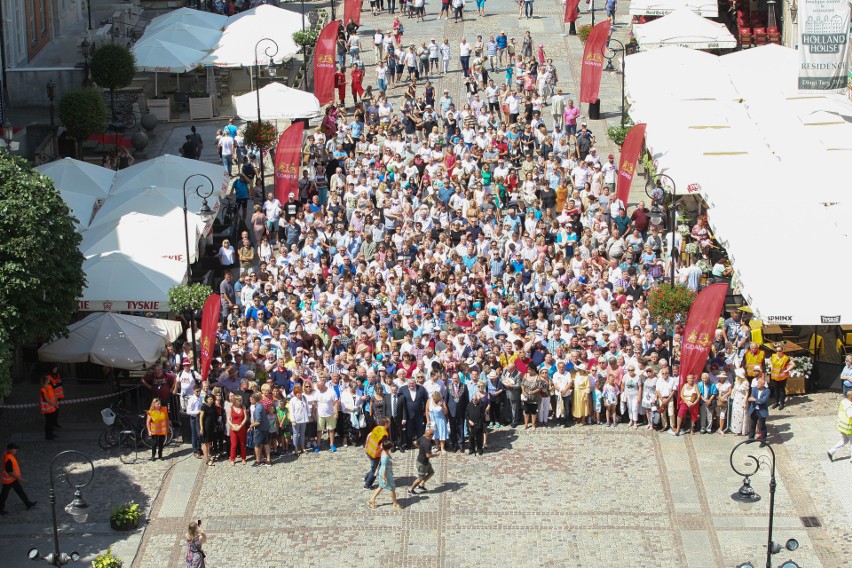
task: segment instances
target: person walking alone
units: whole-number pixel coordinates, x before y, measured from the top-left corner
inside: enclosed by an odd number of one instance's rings
[[[187,548],[185,558],[185,564],[186,568],[205,568],[205,554],[201,548],[206,541],[206,535],[198,522],[190,522],[185,538]]]
[[[397,500],[395,481],[393,471],[393,460],[390,453],[393,447],[393,443],[389,439],[385,439],[382,443],[382,449],[378,473],[379,485],[368,502],[369,508],[376,509],[376,499],[383,490],[389,490],[392,500],[394,509],[403,509]]]
[[[364,485],[364,489],[371,489],[377,475],[383,450],[384,442],[389,439],[388,429],[389,421],[387,418],[381,418],[367,437],[365,445],[365,452],[370,461],[370,468],[365,476]]]
[[[419,451],[416,461],[417,477],[408,491],[413,495],[418,487],[424,492],[428,491],[424,484],[435,475],[435,470],[431,464],[430,459],[438,455],[439,451],[433,450],[434,444],[433,438],[434,434],[433,430],[427,428],[423,436],[418,439],[417,444]]]
[[[830,461],[834,461],[834,454],[845,446],[849,445],[852,451],[852,390],[847,390],[837,410],[836,427],[840,435],[840,439],[827,453]],[[4,501],[0,498],[0,510]]]
[[[19,446],[14,443],[9,443],[3,456],[2,463],[2,468],[0,468],[0,483],[2,483],[2,489],[0,489],[0,515],[4,515],[9,513],[5,509],[5,505],[10,491],[13,489],[23,502],[27,511],[38,503],[29,499],[22,486],[23,479],[18,461],[16,457]]]

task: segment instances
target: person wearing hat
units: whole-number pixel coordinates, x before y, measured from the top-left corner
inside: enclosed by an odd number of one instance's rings
[[[749,382],[744,368],[740,367],[735,369],[735,379],[732,386],[732,395],[731,410],[729,424],[729,430],[736,435],[741,436],[746,434],[748,422],[746,413],[750,388]]]
[[[185,411],[187,406],[187,402],[194,392],[194,387],[201,384],[201,375],[196,371],[192,369],[192,361],[188,358],[183,358],[182,363],[182,369],[178,376],[174,386],[173,394],[180,394],[180,400],[181,410]]]
[[[608,154],[607,161],[602,164],[601,169],[603,177],[603,182],[605,187],[608,187],[611,192],[616,192],[617,166],[614,162],[615,158],[614,154]]]
[[[716,375],[717,381],[716,385],[717,393],[717,408],[719,424],[717,432],[721,435],[725,434],[727,416],[729,412],[729,407],[731,402],[732,384],[728,379],[727,371],[721,371]]]
[[[13,490],[21,499],[28,511],[38,503],[29,499],[22,486],[23,479],[18,461],[16,457],[19,446],[14,443],[9,443],[2,459],[2,467],[0,467],[0,481],[2,484],[2,489],[0,489],[0,515],[4,515],[9,513],[5,509],[5,505],[10,491]]]

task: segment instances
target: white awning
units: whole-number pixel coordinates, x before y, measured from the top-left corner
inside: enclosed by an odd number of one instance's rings
[[[737,41],[724,25],[707,19],[698,15],[685,6],[663,17],[645,24],[634,24],[633,29],[637,41],[642,49],[651,49],[674,46],[678,46],[693,49],[732,49],[737,47]]]
[[[300,118],[312,118],[320,115],[321,107],[317,98],[311,93],[291,88],[275,81],[268,84],[260,89],[261,120],[290,120]],[[236,114],[245,120],[252,121],[257,119],[257,91],[253,91],[234,98],[234,103]]]
[[[686,8],[699,15],[705,17],[718,17],[718,3],[712,0],[632,0],[630,4],[629,13],[632,16],[664,16],[682,8]]]

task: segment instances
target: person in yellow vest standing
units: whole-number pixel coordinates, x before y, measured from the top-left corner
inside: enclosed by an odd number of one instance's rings
[[[2,482],[2,489],[0,489],[0,515],[4,515],[8,513],[5,509],[6,501],[10,491],[13,489],[23,502],[28,510],[35,506],[38,503],[29,499],[24,490],[21,483],[23,480],[18,462],[16,456],[19,446],[14,443],[9,443],[2,459],[2,467],[0,467],[0,482]]]
[[[64,390],[61,376],[58,366],[54,366],[48,374],[52,388],[53,387],[57,400],[60,401],[64,399]],[[59,409],[57,409],[54,419],[54,428],[62,429],[58,422]]]
[[[377,424],[367,437],[365,445],[365,452],[370,460],[370,469],[365,476],[364,485],[364,489],[371,489],[378,473],[382,452],[382,443],[385,439],[389,439],[389,435],[388,428],[390,423],[389,419],[385,417],[380,419]]]
[[[46,440],[51,440],[55,438],[53,431],[56,424],[57,413],[59,405],[59,401],[56,395],[54,388],[48,375],[44,375],[41,382],[40,397],[40,411],[44,417],[45,421],[45,436]]]
[[[151,447],[152,450],[151,461],[155,461],[158,456],[161,461],[163,458],[163,449],[168,430],[168,415],[167,410],[163,408],[162,404],[159,398],[154,398],[147,413],[146,420],[146,426],[152,442]]]
[[[791,358],[782,352],[782,343],[775,343],[775,350],[770,359],[770,396],[775,398],[775,403],[772,408],[784,409],[786,397],[786,382],[795,366]]]
[[[758,376],[763,373],[764,367],[765,355],[756,342],[751,342],[749,349],[744,355],[743,366],[746,372],[746,376],[752,381]]]
[[[831,448],[827,452],[830,461],[834,461],[834,454],[848,444],[852,452],[852,390],[845,392],[845,396],[841,401],[838,409],[836,421],[836,427],[841,437],[839,441]],[[3,501],[0,501],[1,506]]]

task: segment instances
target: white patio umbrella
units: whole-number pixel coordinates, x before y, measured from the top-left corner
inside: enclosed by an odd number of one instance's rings
[[[80,301],[81,305],[92,311],[132,311],[141,307],[153,311],[168,311],[168,293],[171,288],[184,282],[186,277],[186,264],[175,260],[153,257],[132,257],[120,252],[113,252],[94,256],[85,260],[82,267],[87,279],[87,285],[82,294]]]
[[[291,88],[275,81],[260,89],[261,120],[268,120],[309,118],[318,116],[322,110],[317,98],[311,93]],[[257,120],[257,90],[234,98],[236,114],[245,120]]]
[[[115,171],[92,164],[70,158],[65,158],[37,167],[38,171],[52,179],[56,187],[78,221],[78,230],[84,230],[88,225],[97,202],[105,200],[115,177]]]
[[[137,191],[151,186],[166,187],[178,187],[182,191],[185,180],[196,174],[203,174],[210,178],[214,185],[214,192],[210,200],[210,207],[215,209],[218,205],[218,197],[228,191],[230,180],[221,164],[212,164],[168,154],[137,163],[128,168],[120,170],[117,174],[110,193],[114,195],[127,191]],[[190,183],[193,187],[205,181],[201,178],[195,177]],[[189,192],[194,195],[194,190]]]
[[[120,369],[139,370],[157,361],[170,335],[166,330],[174,327],[175,322],[113,313],[98,312],[91,314],[82,320],[68,326],[69,335],[42,346],[38,351],[39,360],[51,362],[91,362]]]
[[[132,49],[136,62],[136,70],[155,72],[155,95],[158,91],[157,76],[159,72],[178,73],[183,73],[196,68],[207,55],[207,51],[202,51],[174,43],[151,37],[152,38],[141,40],[134,45]]]
[[[179,23],[186,24],[220,30],[224,28],[228,20],[227,16],[193,9],[184,7],[167,13],[152,19],[145,30],[153,30]]]
[[[291,37],[293,33],[302,29],[302,14],[267,5],[261,5],[231,18],[216,48],[204,61],[218,67],[243,67],[254,66],[256,58],[255,48],[261,38],[270,38],[278,44],[278,50],[273,59],[277,63],[298,53],[299,48]],[[257,60],[261,65],[265,65],[270,61],[264,50],[272,44],[265,42],[258,47]]]
[[[147,258],[156,257],[176,260],[183,263],[186,255],[183,214],[181,210],[175,209],[165,216],[148,215],[140,213],[131,213],[91,227],[84,232],[80,249],[86,258],[112,252],[120,252],[134,258]],[[198,241],[200,234],[197,227],[189,223],[190,263],[195,262],[198,256]]]
[[[170,43],[174,43],[197,50],[208,52],[214,49],[218,43],[222,33],[220,30],[186,23],[177,22],[170,25],[147,30],[140,41],[156,39]]]

